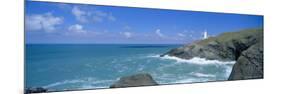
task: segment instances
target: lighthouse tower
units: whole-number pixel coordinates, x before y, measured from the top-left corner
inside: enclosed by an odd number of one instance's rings
[[[207,30],[205,30],[203,34],[203,39],[207,39],[208,37]]]

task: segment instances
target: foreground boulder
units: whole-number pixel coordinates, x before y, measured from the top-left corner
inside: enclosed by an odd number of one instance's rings
[[[37,93],[41,93],[49,91],[48,90],[44,88],[40,87],[37,87],[33,88],[26,88],[25,90],[25,94]]]
[[[233,67],[232,71],[230,75],[229,80],[234,80],[251,79],[256,79],[263,78],[263,43],[261,42],[252,46],[241,54],[236,63]]]
[[[129,76],[123,77],[121,77],[119,81],[118,81],[112,85],[111,84],[110,88],[114,88],[129,87],[143,86],[147,86],[158,85],[153,79],[152,76],[146,73],[141,73],[143,74],[137,74]]]
[[[263,28],[258,28],[260,29],[249,29],[243,30],[236,32],[230,32],[224,33],[216,37],[211,37],[207,39],[202,40],[177,48],[173,49],[166,53],[160,56],[170,55],[168,56],[173,56],[184,59],[190,59],[194,57],[198,57],[205,58],[210,60],[231,61],[236,61],[236,62],[233,67],[232,71],[230,75],[229,80],[255,79],[259,78],[263,78]]]

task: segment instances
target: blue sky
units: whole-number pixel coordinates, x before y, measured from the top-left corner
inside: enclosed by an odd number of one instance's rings
[[[203,38],[202,32],[207,31],[209,35],[214,36],[224,32],[235,31],[243,29],[263,27],[263,17],[254,15],[228,14],[220,13],[200,12],[184,11],[168,10],[154,9],[136,8],[120,7],[104,6],[88,5],[76,4],[56,3],[44,2],[26,1],[25,16],[25,40],[27,44],[38,43],[42,44],[49,43],[47,44],[58,43],[76,44],[85,43],[109,43],[120,44],[118,43],[127,44],[179,44],[188,43]]]

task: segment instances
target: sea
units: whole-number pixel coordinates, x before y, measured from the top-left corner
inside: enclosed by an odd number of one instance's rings
[[[41,87],[46,88],[51,91],[76,90],[87,89],[96,89],[109,88],[109,86],[120,79],[120,77],[141,73],[147,73],[151,74],[154,80],[161,85],[162,84],[172,84],[193,83],[215,81],[223,81],[227,80],[229,76],[235,61],[224,62],[216,60],[207,60],[203,58],[195,57],[191,59],[187,60],[167,55],[162,57],[160,55],[167,52],[172,49],[173,49],[184,45],[166,44],[25,44],[25,87]]]

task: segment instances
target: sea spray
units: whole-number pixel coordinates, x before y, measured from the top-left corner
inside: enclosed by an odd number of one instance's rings
[[[172,64],[168,64],[161,66],[161,67],[157,69],[164,72],[166,72],[166,74],[160,75],[156,75],[156,79],[158,79],[159,83],[163,84],[188,83],[200,82],[217,81],[226,80],[228,77],[232,69],[232,67],[235,63],[235,61],[226,61],[212,60],[208,60],[204,58],[196,57],[195,57],[191,59],[182,59],[174,56],[170,56],[166,55],[162,57],[160,57],[160,55],[155,54],[151,54],[146,57],[153,58],[157,58],[160,60],[164,61],[168,61],[173,62]],[[166,70],[174,69],[175,70],[181,70],[177,68],[179,68],[183,66],[188,66],[184,69],[180,69],[183,70],[188,70],[190,71],[186,71],[186,73],[178,73],[183,75],[169,74],[168,75],[169,71],[164,71]],[[216,72],[217,71],[212,72],[211,70],[219,70]],[[190,70],[189,69],[189,68],[193,68],[193,70]],[[170,78],[173,77],[175,78]],[[165,80],[167,81],[162,81]]]
[[[199,64],[203,65],[208,64],[215,64],[224,65],[228,64],[232,65],[235,64],[235,61],[226,61],[212,60],[208,60],[204,58],[196,57],[191,58],[193,59],[183,59],[173,56],[166,55],[160,58],[174,60],[178,63],[188,63]]]

